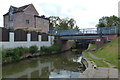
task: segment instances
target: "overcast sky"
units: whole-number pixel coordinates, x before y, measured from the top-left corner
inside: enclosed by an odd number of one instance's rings
[[[39,15],[44,15],[48,17],[51,16],[58,16],[62,18],[68,17],[70,18],[74,18],[74,19],[79,27],[80,28],[94,28],[95,26],[98,22],[99,18],[103,17],[104,16],[110,16],[114,15],[118,16],[118,3],[120,0],[1,0],[0,5],[0,25],[2,28],[3,24],[3,14],[4,14],[9,11],[8,10],[10,6],[11,5],[17,7],[18,7],[28,4],[32,3],[35,7],[39,13]]]

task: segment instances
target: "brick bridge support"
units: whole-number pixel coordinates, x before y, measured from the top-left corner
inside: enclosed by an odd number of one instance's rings
[[[97,38],[95,42],[96,46],[97,49],[101,47],[105,44],[107,39],[103,38]]]
[[[55,43],[61,45],[62,47],[62,51],[63,51],[67,50],[71,48],[74,42],[75,41],[67,40],[55,39]]]

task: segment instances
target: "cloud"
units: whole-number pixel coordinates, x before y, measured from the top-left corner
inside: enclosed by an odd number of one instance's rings
[[[103,16],[110,16],[114,15],[118,16],[118,1],[120,0],[38,0],[40,1],[36,0],[2,0],[0,4],[1,5],[0,10],[1,11],[0,16],[0,26],[3,26],[3,17],[2,15],[6,13],[8,10],[11,4],[12,5],[18,7],[28,4],[33,3],[35,7],[39,13],[40,15],[53,16],[58,16],[62,18],[66,17],[73,18],[76,20],[77,25],[81,28],[90,28],[92,27],[93,29],[98,22],[99,18],[101,18]]]

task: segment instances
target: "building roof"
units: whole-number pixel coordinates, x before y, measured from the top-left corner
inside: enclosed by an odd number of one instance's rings
[[[24,12],[22,11],[30,5],[32,4],[30,4],[23,6],[19,7],[9,6],[13,8],[13,13],[22,12]],[[9,12],[7,12],[7,13],[2,16],[8,15]]]
[[[27,5],[26,5],[19,7],[10,6],[10,8],[13,8],[13,14],[16,13],[21,12],[25,11],[23,10],[25,9],[30,5],[31,5],[33,4],[29,4]],[[48,18],[46,18],[43,14],[42,16],[34,15],[34,17],[42,18],[48,20],[50,19]],[[9,14],[9,10],[7,13],[2,16],[5,16]]]
[[[48,18],[46,18],[43,14],[42,16],[34,15],[34,17],[42,18],[48,20],[50,19]]]

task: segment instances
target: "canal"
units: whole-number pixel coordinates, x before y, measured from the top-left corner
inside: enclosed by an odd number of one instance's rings
[[[81,63],[80,61],[81,59],[81,54],[70,52],[72,51],[66,51],[68,52],[58,54],[45,56],[41,56],[36,58],[32,58],[20,61],[15,63],[7,64],[2,66],[2,74],[3,78],[80,78],[81,72],[82,74],[85,69]]]

